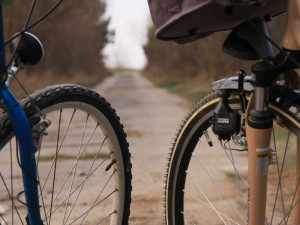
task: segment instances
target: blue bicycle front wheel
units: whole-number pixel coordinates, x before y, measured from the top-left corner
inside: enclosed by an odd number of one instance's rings
[[[131,194],[131,166],[129,148],[122,125],[115,111],[107,101],[98,94],[84,87],[75,85],[55,85],[36,92],[28,98],[23,99],[20,103],[29,119],[36,149],[37,175],[38,173],[40,211],[42,216],[43,224],[109,224],[114,225],[127,224],[130,212]],[[0,136],[2,141],[1,160],[0,158],[1,168],[0,218],[1,224],[26,224],[27,213],[20,173],[22,169],[18,164],[17,143],[14,139],[13,131],[7,117],[4,113],[0,119],[2,130]]]

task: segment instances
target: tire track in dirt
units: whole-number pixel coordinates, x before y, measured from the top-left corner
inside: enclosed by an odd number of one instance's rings
[[[130,224],[135,225],[139,225],[164,224],[163,217],[163,183],[167,160],[167,156],[177,129],[189,108],[191,108],[191,104],[185,100],[162,89],[156,87],[143,77],[137,73],[128,72],[117,74],[108,78],[98,85],[94,89],[108,100],[116,110],[121,119],[128,137],[132,158],[133,170],[133,186]]]

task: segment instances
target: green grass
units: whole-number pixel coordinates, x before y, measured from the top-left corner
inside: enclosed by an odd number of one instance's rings
[[[178,83],[179,82],[173,81],[167,81],[159,83],[159,85],[157,86],[164,88],[171,89],[176,87]]]
[[[108,71],[112,74],[118,73],[129,72],[136,72],[141,73],[141,70],[137,69],[127,68],[114,68],[116,69],[111,69]]]
[[[278,126],[276,126],[275,129],[275,136],[277,141],[283,141],[287,139],[289,135],[290,135],[290,139],[291,138],[296,135],[294,135],[294,134],[290,132],[290,134],[289,133],[287,129],[286,128],[282,128]]]
[[[92,79],[88,81],[82,82],[83,81],[76,82],[76,84],[86,87],[90,88],[94,87],[100,83],[106,78],[110,76],[111,75],[103,75],[105,76],[98,78],[100,79]]]
[[[211,91],[210,86],[211,85],[204,86],[200,86],[195,84],[182,82],[172,80],[170,81],[155,82],[159,88],[160,87],[166,89],[172,93],[176,94],[185,98],[194,103],[198,102],[200,100],[204,97]]]
[[[241,179],[235,172],[226,172],[226,176],[231,179],[238,179],[236,178]],[[243,179],[245,180],[249,179],[248,178],[247,174],[240,174]]]
[[[279,162],[281,162],[283,157],[284,152],[286,148],[286,143],[289,136],[289,140],[287,148],[285,163],[285,168],[289,169],[294,168],[295,168],[296,164],[296,149],[297,143],[295,134],[291,133],[290,134],[286,128],[282,128],[276,125],[274,125],[274,130],[275,130],[274,134],[275,136],[276,146],[278,153]],[[271,138],[271,146],[274,150],[275,148],[275,147],[273,143],[273,138]]]

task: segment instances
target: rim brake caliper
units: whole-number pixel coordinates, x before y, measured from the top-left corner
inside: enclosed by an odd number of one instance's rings
[[[45,118],[46,119],[43,119],[35,125],[33,126],[32,130],[32,134],[35,148],[36,152],[40,150],[41,145],[43,136],[45,135],[46,137],[48,134],[49,133],[45,130],[51,125],[51,121],[49,119]]]

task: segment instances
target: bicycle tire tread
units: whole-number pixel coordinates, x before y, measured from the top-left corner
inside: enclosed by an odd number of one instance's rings
[[[120,118],[117,114],[116,111],[106,99],[98,93],[80,85],[68,84],[61,84],[57,85],[49,86],[43,89],[36,91],[28,97],[26,96],[19,102],[25,113],[28,118],[38,113],[37,107],[41,108],[54,103],[64,102],[66,97],[70,100],[89,103],[98,108],[107,117],[115,131],[121,146],[126,180],[125,192],[130,194],[125,194],[126,198],[124,204],[123,225],[127,225],[130,214],[131,194],[132,188],[132,175],[131,171],[132,167],[131,160],[130,161],[131,155],[129,151],[129,144],[127,140],[127,136],[124,130],[124,125],[120,122]],[[14,133],[12,125],[9,120],[8,116],[5,112],[0,117],[0,145],[3,146],[10,140]],[[35,124],[29,124],[32,126]]]
[[[217,99],[219,99],[219,91],[214,91],[209,94],[204,98],[197,103],[187,115],[179,126],[178,132],[175,135],[174,141],[171,145],[170,151],[168,155],[167,167],[165,172],[164,189],[164,206],[165,224],[175,224],[173,220],[169,221],[170,213],[168,208],[168,204],[170,204],[169,199],[172,194],[170,189],[175,185],[172,177],[175,176],[174,172],[179,156],[179,152],[180,146],[184,143],[181,143],[183,139],[185,139],[186,135],[190,133],[194,122],[195,124],[195,116],[199,119],[199,115],[206,115],[207,111],[213,111],[212,105],[216,105],[209,102],[217,102]],[[275,121],[280,125],[289,127],[296,135],[300,136],[300,127],[295,126],[294,121],[300,123],[300,116],[299,112],[300,108],[299,101],[297,101],[299,98],[299,93],[291,99],[291,95],[296,92],[289,87],[285,87],[283,91],[275,91],[269,100],[271,100],[270,104],[276,107],[275,108],[271,108],[271,112]],[[297,112],[289,110],[292,105],[299,109]],[[234,95],[238,96],[237,91],[231,89],[231,96]],[[280,87],[272,87],[276,90],[280,90]],[[278,102],[278,96],[282,100]],[[235,101],[239,101],[238,97]],[[205,107],[207,103],[209,106]],[[176,145],[180,145],[179,147]]]

